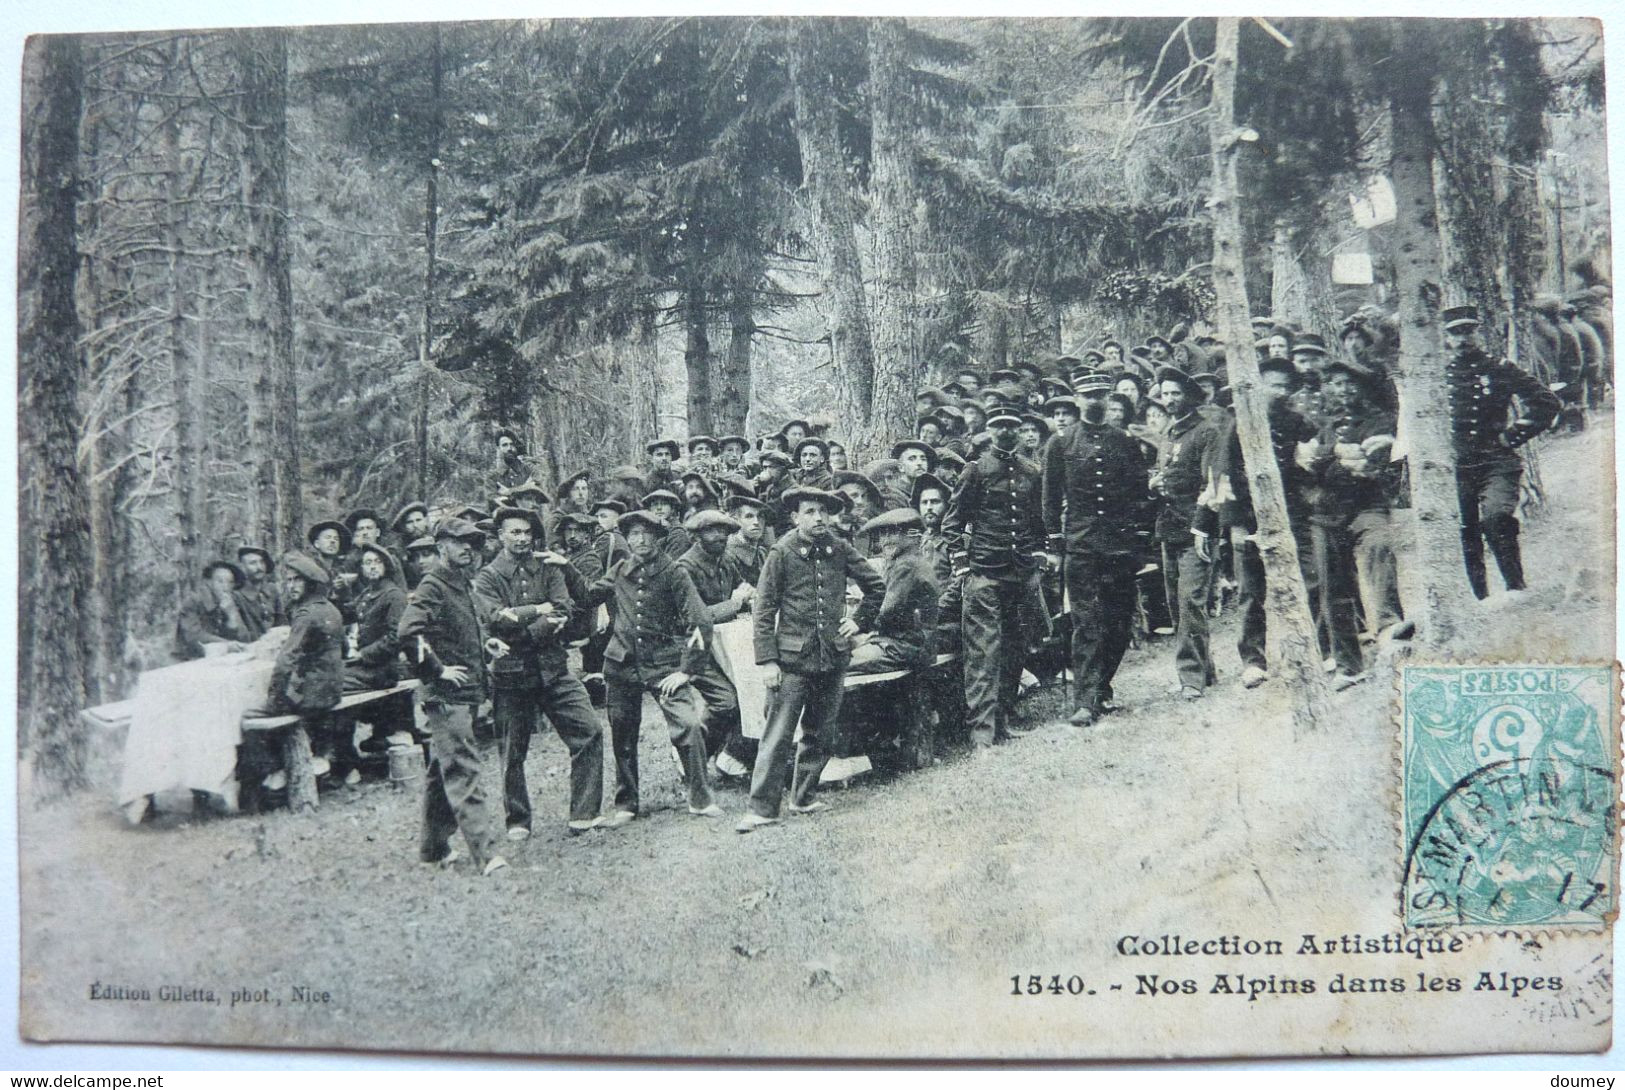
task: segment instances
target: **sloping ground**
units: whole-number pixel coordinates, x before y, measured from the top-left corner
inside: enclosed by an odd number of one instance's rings
[[[1460,970],[1487,956],[1570,974],[1572,996],[1595,949],[1561,938],[1450,959],[1152,958],[1117,954],[1123,935],[1276,939],[1295,952],[1302,934],[1392,933],[1400,865],[1390,674],[1334,698],[1335,719],[1296,739],[1285,725],[1283,691],[1240,691],[1231,627],[1216,633],[1222,685],[1194,706],[1172,696],[1172,651],[1165,644],[1131,655],[1117,689],[1127,710],[1082,733],[1060,724],[1055,694],[1037,695],[1024,710],[1047,725],[984,760],[950,756],[930,771],[830,793],[836,809],[746,837],[680,809],[673,767],[655,716],[644,729],[645,796],[660,809],[626,829],[574,839],[564,836],[565,756],[556,738],[539,739],[530,759],[539,835],[510,854],[514,866],[494,880],[415,864],[416,798],[381,783],[324,793],[321,812],[129,829],[104,799],[80,799],[23,813],[24,1032],[37,1037],[433,1050],[692,1055],[1128,1055],[1490,1050],[1547,1045],[1562,1018],[1608,1018],[1606,987],[1586,1011],[1544,1007],[1533,1030],[1529,1005],[1478,994],[1415,999],[1429,1014],[1407,1020],[1325,987],[1335,972],[1384,978]],[[1611,658],[1614,579],[1609,421],[1543,448],[1549,508],[1525,533],[1532,592],[1486,603],[1485,657]],[[1240,997],[1209,992],[1216,974],[1318,978],[1316,995]],[[1082,993],[1014,997],[1011,978],[1032,973]],[[1144,995],[1140,975],[1197,981],[1196,995]],[[153,1002],[88,999],[96,984],[148,988]],[[213,990],[220,1003],[155,1000],[163,984]],[[237,990],[267,990],[271,1001],[229,1005]],[[330,995],[326,1002],[295,1002],[295,987]],[[723,791],[731,815],[744,809],[740,791]]]

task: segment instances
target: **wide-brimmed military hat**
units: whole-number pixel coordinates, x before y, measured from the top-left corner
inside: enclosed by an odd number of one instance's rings
[[[307,541],[314,547],[317,536],[324,530],[333,529],[339,534],[339,550],[341,554],[349,552],[352,542],[352,535],[350,529],[342,522],[330,519],[320,521],[311,525],[307,532]]]
[[[735,511],[739,509],[748,507],[760,511],[766,510],[768,505],[753,495],[741,494],[736,494],[726,497],[723,502],[724,510]]]
[[[453,516],[463,519],[471,523],[487,520],[490,516],[489,512],[473,505],[466,505],[451,512]]]
[[[645,449],[646,453],[651,454],[662,448],[670,450],[673,460],[681,456],[681,447],[677,440],[670,438],[659,438],[646,444]]]
[[[603,510],[611,510],[618,516],[626,513],[627,509],[625,503],[620,500],[612,498],[603,498],[595,501],[591,506],[590,510],[593,515]]]
[[[642,481],[644,473],[636,467],[628,464],[623,464],[611,468],[607,475],[611,480],[624,481]]]
[[[660,538],[664,538],[669,532],[668,527],[654,514],[647,510],[639,509],[627,512],[619,517],[617,521],[617,528],[621,534],[627,535],[634,526],[641,526],[648,529]]]
[[[506,491],[506,500],[511,501],[526,497],[530,497],[539,505],[544,505],[550,503],[550,498],[544,489],[534,480],[528,480]],[[493,507],[500,505],[493,503]]]
[[[711,436],[702,434],[691,436],[687,439],[686,448],[691,454],[697,445],[704,443],[709,445],[714,450],[720,449],[717,440]]]
[[[920,532],[923,528],[923,523],[918,512],[912,507],[892,509],[871,518],[859,528],[858,532],[864,534],[886,531],[903,532]]]
[[[742,450],[747,451],[750,449],[750,443],[748,439],[742,435],[724,435],[717,440],[717,449],[720,451],[731,444],[738,445]]]
[[[1023,426],[1031,426],[1036,428],[1044,438],[1048,438],[1053,431],[1052,422],[1040,415],[1032,413],[1022,414],[1021,421]]]
[[[1044,370],[1034,362],[1027,359],[1013,364],[1011,369],[1019,374],[1026,373],[1036,382],[1042,381],[1045,376]]]
[[[766,449],[759,454],[759,461],[764,465],[773,465],[785,468],[794,464],[788,455],[782,451],[775,449]]]
[[[804,449],[811,447],[816,447],[827,462],[829,450],[829,443],[820,437],[809,435],[798,442],[794,449],[794,460],[799,462]]]
[[[586,480],[590,481],[592,474],[591,470],[583,469],[564,479],[558,486],[558,493],[561,498],[567,497],[574,485],[581,481]]]
[[[567,512],[560,515],[558,524],[561,528],[568,527],[573,527],[585,530],[594,530],[597,526],[596,520],[590,515],[579,512]]]
[[[1057,409],[1067,409],[1075,413],[1081,413],[1081,407],[1075,397],[1068,395],[1050,397],[1044,403],[1042,407],[1045,413],[1053,415]]]
[[[944,447],[939,453],[939,462],[938,469],[940,470],[946,467],[952,467],[957,470],[962,470],[967,463],[963,456],[950,447]]]
[[[1147,348],[1160,345],[1164,348],[1171,354],[1174,349],[1173,343],[1160,335],[1153,335],[1148,337],[1145,343]]]
[[[837,473],[834,477],[835,484],[837,491],[847,485],[855,485],[864,491],[873,505],[880,506],[883,502],[883,498],[879,488],[872,479],[862,473],[848,470]]]
[[[926,458],[928,466],[934,466],[937,460],[936,450],[928,444],[918,439],[904,439],[894,444],[890,450],[890,457],[899,460],[904,452],[912,450],[922,452]]]
[[[384,546],[374,543],[370,543],[360,547],[358,551],[358,560],[370,553],[378,556],[384,565],[386,578],[392,579],[398,568],[398,564],[392,553]]]
[[[950,401],[951,397],[945,389],[934,387],[925,387],[916,391],[914,397],[916,401],[926,400],[934,407]]]
[[[428,514],[427,505],[420,501],[412,501],[403,506],[396,514],[390,524],[391,529],[399,533],[404,531],[404,523],[411,514],[415,512],[422,513],[426,518]]]
[[[812,429],[811,423],[804,419],[796,418],[788,421],[782,426],[776,434],[781,437],[787,437],[787,433],[790,428],[798,426],[805,432],[811,433]]]
[[[818,502],[828,511],[836,514],[844,508],[846,501],[841,494],[823,489],[801,486],[787,489],[780,500],[785,511],[795,512],[803,502]]]
[[[1282,357],[1271,357],[1266,359],[1259,364],[1260,375],[1271,374],[1284,374],[1289,380],[1290,390],[1295,391],[1302,386],[1303,378],[1302,374],[1290,359]],[[1209,376],[1216,385],[1218,384],[1217,376]]]
[[[925,473],[912,482],[910,493],[910,504],[911,508],[917,508],[923,491],[930,488],[934,488],[940,490],[945,501],[952,496],[952,490],[938,477],[931,473]]]
[[[417,538],[408,543],[407,548],[408,554],[424,551],[433,551],[437,548],[435,538],[431,535],[425,535]]]
[[[361,519],[369,519],[381,528],[385,525],[377,510],[367,507],[359,507],[346,514],[343,521],[353,536],[356,525]]]
[[[716,509],[703,509],[689,516],[683,523],[683,528],[691,533],[697,534],[703,531],[721,528],[732,534],[741,527],[736,520]]]
[[[236,555],[239,561],[249,554],[261,556],[267,571],[274,571],[275,561],[270,551],[260,546],[248,545],[242,545],[236,551]]]
[[[224,569],[232,573],[235,586],[241,588],[246,582],[246,575],[238,565],[228,560],[222,559],[214,559],[205,564],[202,569],[202,576],[205,581],[209,580],[215,570]]]
[[[544,525],[538,513],[532,510],[514,505],[502,505],[493,512],[490,521],[499,532],[504,522],[510,519],[522,519],[530,524],[534,538],[539,542],[544,535]]]
[[[642,497],[640,501],[641,508],[647,511],[652,503],[662,501],[668,502],[676,510],[681,510],[683,503],[680,497],[669,490],[661,488],[653,490]]]
[[[1383,389],[1382,376],[1372,368],[1345,358],[1335,357],[1329,359],[1322,370],[1323,379],[1330,378],[1333,374],[1341,372],[1350,376],[1369,393],[1377,393]]]
[[[1177,367],[1165,366],[1156,371],[1155,380],[1159,384],[1166,382],[1173,382],[1180,385],[1184,390],[1187,397],[1199,401],[1205,400],[1207,396],[1206,391],[1197,383],[1193,377]]]

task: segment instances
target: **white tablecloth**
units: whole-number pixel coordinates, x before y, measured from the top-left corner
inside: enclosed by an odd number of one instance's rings
[[[221,797],[232,810],[237,805],[236,758],[244,712],[265,705],[276,651],[288,629],[279,627],[245,651],[186,662],[146,672],[139,676],[126,743],[118,799],[120,806],[130,805],[150,794],[178,788],[206,791]]]
[[[713,628],[712,653],[724,673],[735,687],[740,710],[742,735],[759,740],[764,734],[770,695],[761,678],[761,669],[754,662],[753,624],[751,616],[747,614]]]

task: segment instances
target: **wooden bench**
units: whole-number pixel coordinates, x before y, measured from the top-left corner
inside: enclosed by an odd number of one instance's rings
[[[900,734],[905,765],[917,770],[928,766],[934,758],[935,738],[931,713],[931,702],[927,697],[922,683],[934,672],[957,660],[957,656],[939,653],[929,667],[917,671],[903,670],[850,674],[844,678],[843,690],[848,693],[880,685],[903,682],[907,689],[899,705],[902,721]]]
[[[313,810],[319,805],[311,744],[305,725],[306,718],[298,714],[282,714],[271,716],[245,716],[242,720],[243,732],[282,732],[282,745],[287,783],[289,811]],[[318,714],[325,716],[365,706],[400,694],[414,692],[420,684],[416,679],[407,679],[390,688],[346,693],[337,705]]]

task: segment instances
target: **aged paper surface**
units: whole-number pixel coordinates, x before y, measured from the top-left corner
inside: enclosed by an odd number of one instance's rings
[[[571,756],[546,720],[529,743],[530,838],[503,844],[505,872],[419,863],[423,771],[377,757],[355,785],[328,766],[315,811],[289,812],[278,783],[266,811],[201,819],[185,782],[154,793],[153,820],[136,825],[145,792],[123,793],[130,713],[107,712],[94,733],[90,789],[59,799],[33,786],[26,752],[19,787],[22,1035],[29,1040],[189,1043],[285,1048],[669,1057],[1126,1058],[1596,1052],[1610,1047],[1618,873],[1619,768],[1612,389],[1587,406],[1585,429],[1560,428],[1534,441],[1519,512],[1527,589],[1507,594],[1491,557],[1488,598],[1461,606],[1467,623],[1445,649],[1385,636],[1362,645],[1367,679],[1330,693],[1328,715],[1295,727],[1294,696],[1278,678],[1244,689],[1236,598],[1216,585],[1211,640],[1217,680],[1198,701],[1181,698],[1173,636],[1148,629],[1123,658],[1111,713],[1080,729],[1065,683],[1024,691],[1014,716],[1023,733],[985,754],[944,735],[909,772],[919,739],[895,728],[930,698],[866,685],[846,690],[850,732],[899,735],[873,766],[873,750],[840,755],[871,770],[823,788],[832,808],[739,836],[748,786],[715,779],[724,821],[695,817],[654,699],[643,705],[639,820],[574,836],[566,824]],[[330,171],[304,183],[306,226],[318,223],[316,190],[374,166],[339,155],[340,120],[311,107],[289,139],[321,132]],[[750,435],[827,409],[827,390],[798,387],[799,403],[763,392]],[[308,523],[358,497],[384,504],[352,479],[306,509]],[[354,234],[417,232],[353,208]],[[1081,354],[1105,335],[1061,321],[1064,348]],[[199,51],[204,83],[229,103],[220,57]],[[1591,242],[1607,254],[1607,200],[1590,203]],[[614,812],[615,756],[605,727],[606,816]],[[499,758],[486,747],[486,792],[501,806]],[[191,710],[238,718],[213,688]],[[347,291],[311,271],[294,294]],[[680,371],[681,338],[661,342],[666,372]],[[794,333],[814,345],[823,326],[800,315]],[[150,593],[129,608],[169,610],[170,598]],[[1466,586],[1460,566],[1419,577]],[[1143,341],[1158,329],[1129,323],[1116,335]],[[163,83],[156,101],[199,89]],[[167,405],[170,391],[153,388],[143,405]],[[181,48],[157,34],[143,49]],[[473,490],[454,499],[488,507]]]

